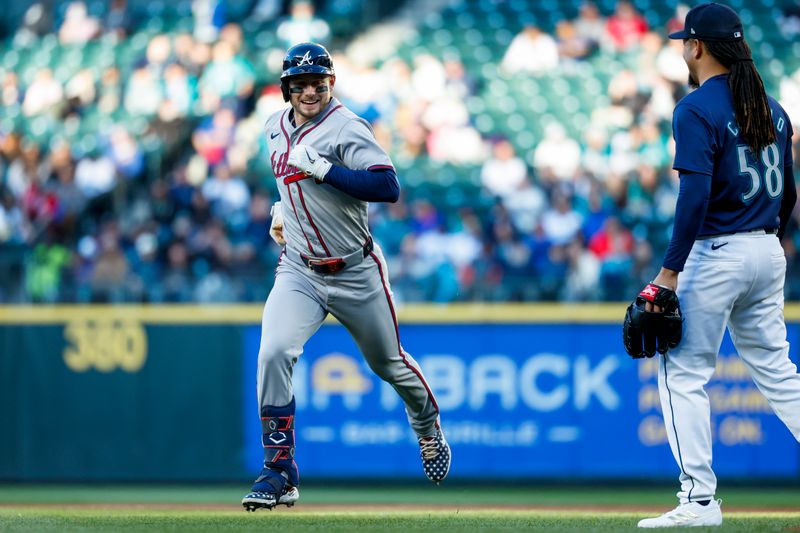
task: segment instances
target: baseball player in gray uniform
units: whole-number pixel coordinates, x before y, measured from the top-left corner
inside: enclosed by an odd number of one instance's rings
[[[449,473],[451,453],[440,426],[438,405],[416,361],[402,349],[386,263],[378,245],[372,239],[367,224],[368,202],[396,202],[399,196],[399,183],[390,159],[377,143],[370,125],[331,96],[336,77],[329,52],[321,45],[305,42],[287,50],[280,82],[284,98],[292,106],[270,116],[265,127],[272,167],[281,198],[273,207],[271,237],[285,247],[276,270],[275,284],[264,306],[257,374],[257,382],[264,451],[264,467],[242,503],[246,510],[271,509],[280,503],[291,507],[299,498],[299,472],[295,460],[295,406],[292,384],[292,370],[306,343],[330,313],[350,332],[373,372],[392,385],[403,400],[410,424],[418,437],[423,468],[428,478],[438,485]]]

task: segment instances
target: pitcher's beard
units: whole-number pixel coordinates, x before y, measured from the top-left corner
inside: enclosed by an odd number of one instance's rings
[[[700,85],[698,81],[693,77],[691,73],[688,76],[688,84],[691,89],[695,89],[699,88]]]

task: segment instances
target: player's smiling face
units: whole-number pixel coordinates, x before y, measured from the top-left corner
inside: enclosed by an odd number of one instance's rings
[[[317,116],[326,107],[330,100],[333,86],[335,82],[335,77],[315,74],[305,74],[290,78],[289,83],[290,101],[295,113],[295,119],[297,126]]]

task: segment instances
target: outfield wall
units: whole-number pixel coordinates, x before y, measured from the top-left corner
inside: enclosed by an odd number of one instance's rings
[[[0,480],[49,481],[226,481],[250,478],[260,467],[259,420],[255,397],[255,370],[262,309],[258,306],[53,306],[49,307],[0,307]],[[453,449],[453,478],[533,478],[674,478],[677,470],[666,442],[656,384],[657,360],[633,362],[622,349],[620,325],[624,304],[582,306],[528,305],[408,306],[400,310],[402,345],[420,362],[442,410],[444,426]],[[329,320],[310,341],[294,372],[297,404],[297,460],[303,476],[415,479],[421,476],[416,445],[396,393],[371,373],[345,329]],[[720,477],[800,479],[800,448],[756,389],[726,335],[715,376],[708,389],[712,402],[716,471]],[[787,307],[792,359],[797,362],[800,307]]]

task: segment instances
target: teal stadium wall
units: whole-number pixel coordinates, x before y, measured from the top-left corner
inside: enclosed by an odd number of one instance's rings
[[[254,377],[261,307],[249,306],[0,306],[0,481],[48,482],[95,481],[244,481],[259,468],[260,452]],[[566,478],[674,478],[675,471],[660,418],[655,361],[633,362],[624,355],[619,330],[624,304],[575,306],[541,305],[409,306],[399,311],[404,346],[420,361],[442,405],[444,423],[454,450],[454,479],[476,478],[487,469],[509,479]],[[300,417],[298,459],[305,477],[417,479],[422,474],[400,402],[368,370],[343,328],[330,321],[309,343],[295,375]],[[800,449],[754,387],[727,340],[721,351],[717,377],[710,387],[714,412],[715,462],[721,477],[799,478]],[[800,307],[787,307],[791,343],[799,333]],[[331,457],[360,457],[356,462]]]

